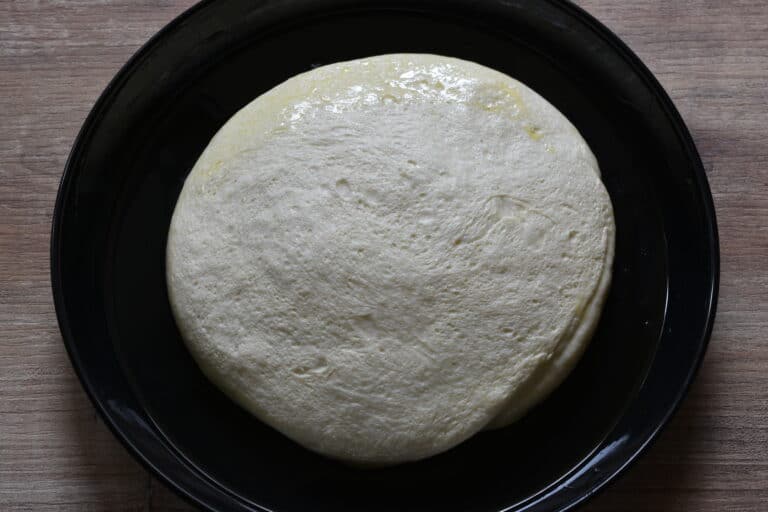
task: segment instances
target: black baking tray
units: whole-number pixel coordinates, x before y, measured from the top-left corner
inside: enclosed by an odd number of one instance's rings
[[[179,494],[205,509],[227,511],[425,511],[565,511],[585,501],[619,474],[644,451],[681,402],[701,362],[712,327],[718,288],[719,254],[714,208],[702,164],[688,130],[666,93],[645,66],[617,37],[577,6],[557,0],[460,1],[224,0],[199,2],[158,33],[119,72],[96,103],[75,142],[62,179],[54,213],[51,249],[52,290],[62,335],[77,374],[100,414],[129,451]],[[614,206],[617,230],[613,285],[596,335],[576,370],[552,396],[512,427],[477,435],[454,449],[424,461],[382,469],[358,470],[309,452],[239,409],[203,377],[184,347],[170,312],[164,276],[164,252],[171,211],[188,172],[218,127],[253,98],[295,74],[336,61],[394,52],[434,53],[471,60],[507,73],[542,94],[575,124],[596,154]]]

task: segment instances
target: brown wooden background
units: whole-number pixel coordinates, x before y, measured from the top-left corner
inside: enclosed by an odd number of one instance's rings
[[[132,460],[99,420],[71,370],[58,333],[49,287],[48,250],[51,214],[58,183],[72,141],[92,104],[116,71],[145,40],[190,4],[192,0],[0,1],[0,511],[153,511],[190,509]],[[768,1],[672,0],[581,0],[581,4],[621,36],[647,64],[671,94],[696,139],[713,189],[721,235],[722,267],[721,297],[715,331],[703,368],[683,408],[649,453],[621,480],[587,506],[586,511],[768,511],[768,209]]]

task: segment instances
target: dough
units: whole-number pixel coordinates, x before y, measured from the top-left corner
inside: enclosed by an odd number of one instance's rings
[[[424,458],[449,449],[485,427],[503,425],[519,416],[557,385],[579,357],[598,318],[610,275],[614,238],[613,212],[595,159],[584,140],[563,115],[529,88],[501,73],[470,62],[430,55],[405,54],[380,56],[322,67],[294,77],[265,93],[234,115],[212,140],[188,176],[174,212],[167,247],[167,279],[172,308],[186,345],[207,377],[249,412],[309,449],[332,457],[367,464],[388,464]]]

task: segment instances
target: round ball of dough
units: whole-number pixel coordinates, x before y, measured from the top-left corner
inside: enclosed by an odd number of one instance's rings
[[[429,55],[402,54],[381,56],[326,66],[295,77],[266,92],[233,116],[212,140],[188,176],[174,212],[167,245],[167,277],[172,309],[186,344],[206,376],[249,412],[308,448],[331,457],[369,464],[387,464],[424,458],[449,449],[484,428],[512,421],[560,382],[582,351],[598,316],[610,274],[614,232],[611,203],[600,178],[596,160],[580,135],[562,114],[526,86],[501,73],[470,62]]]

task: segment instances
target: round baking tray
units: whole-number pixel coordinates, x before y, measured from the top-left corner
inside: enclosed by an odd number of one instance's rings
[[[672,102],[649,71],[619,39],[579,7],[556,0],[461,1],[224,0],[200,2],[160,31],[125,65],[98,100],[76,140],[62,179],[53,219],[51,266],[54,301],[63,338],[78,376],[104,420],[132,454],[181,495],[206,509],[239,511],[476,510],[552,511],[573,508],[607,484],[646,448],[679,405],[703,357],[713,323],[718,284],[718,240],[712,199],[696,148]],[[359,470],[310,453],[237,408],[202,376],[183,346],[169,308],[164,276],[164,250],[170,217],[184,178],[214,133],[236,111],[258,95],[299,72],[336,61],[395,52],[435,53],[475,61],[514,76],[543,95],[575,123],[596,154],[616,212],[617,236],[613,283],[603,316],[590,348],[568,380],[546,401],[513,426],[478,435],[454,449],[424,461],[383,469]]]

